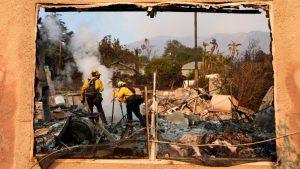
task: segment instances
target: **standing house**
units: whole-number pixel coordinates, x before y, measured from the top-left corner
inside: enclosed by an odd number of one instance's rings
[[[195,69],[195,62],[191,62],[184,64],[181,69],[182,75],[188,78],[187,80],[184,80],[183,85],[184,88],[191,86],[195,85],[194,84],[194,79],[189,79],[188,76],[192,74],[190,73],[193,73]],[[198,62],[198,69],[201,70],[202,68],[203,62]]]
[[[191,74],[195,69],[195,62],[191,62],[184,64],[181,69],[182,75],[186,77],[188,77],[190,73]],[[202,62],[198,62],[198,69],[201,70],[202,68],[203,63]]]

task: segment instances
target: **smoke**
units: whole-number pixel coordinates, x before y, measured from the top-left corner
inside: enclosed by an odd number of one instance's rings
[[[62,42],[60,42],[62,37],[62,32],[63,34],[62,28],[60,24],[59,15],[51,14],[52,15],[48,15],[43,19],[42,23],[45,29],[45,31],[42,35],[42,40],[44,41],[48,40],[54,44],[60,45],[58,44],[61,43],[62,43],[63,46],[65,44]],[[55,70],[57,71],[56,73],[60,75],[58,76],[56,76],[54,80],[55,87],[56,89],[60,89],[66,86],[70,86],[72,83],[72,76],[76,67],[76,65],[75,64],[71,62],[68,62],[64,64],[64,69],[62,70]],[[59,50],[59,48],[56,49]]]
[[[58,42],[60,35],[61,37],[62,30],[60,25],[59,18],[57,16],[53,15],[48,15],[44,18],[43,23],[43,24],[45,27],[48,38],[51,42]]]
[[[57,76],[54,80],[55,88],[57,89],[61,89],[67,86],[70,88],[73,83],[73,81],[72,76],[74,72],[77,68],[76,64],[72,62],[67,62],[64,67],[64,69],[59,71],[59,76]]]
[[[113,74],[110,70],[103,65],[100,64],[100,54],[98,50],[98,43],[96,37],[96,33],[92,31],[86,26],[82,26],[72,35],[71,42],[69,48],[71,52],[74,59],[76,65],[70,62],[65,64],[64,70],[60,70],[59,75],[54,81],[56,89],[62,88],[64,86],[72,87],[72,80],[71,76],[76,68],[77,70],[82,73],[82,82],[86,81],[90,77],[90,73],[92,69],[96,68],[100,71],[101,75],[100,79],[104,85],[104,90],[102,93],[103,100],[102,105],[107,118],[109,117],[112,110],[112,106],[113,92],[111,83],[111,79]],[[52,43],[56,43],[60,40],[59,37],[62,33],[61,27],[59,23],[59,17],[52,15],[48,15],[44,18],[43,22],[46,32],[46,36],[41,37],[44,39],[49,39]],[[115,113],[114,120],[120,119],[121,115],[121,109],[116,100],[114,111]]]
[[[104,85],[104,90],[102,93],[103,100],[102,105],[107,118],[112,110],[112,104],[113,94],[111,82],[112,75],[113,75],[111,71],[103,65],[100,64],[100,55],[98,49],[98,43],[95,36],[95,33],[91,31],[86,27],[81,26],[78,30],[74,35],[71,40],[71,49],[75,61],[79,71],[83,73],[83,81],[87,80],[90,76],[91,70],[96,68],[100,71],[101,75],[100,79]],[[120,117],[120,109],[119,107],[115,109],[116,115]]]

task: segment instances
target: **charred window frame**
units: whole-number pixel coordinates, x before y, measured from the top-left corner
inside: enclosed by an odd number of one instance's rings
[[[227,14],[225,13],[240,14],[257,14],[262,13],[257,9],[261,9],[265,10],[269,19],[269,24],[271,37],[270,48],[272,54],[272,43],[273,43],[271,26],[269,13],[270,11],[271,4],[267,2],[265,3],[257,3],[259,4],[251,3],[225,3],[219,2],[221,3],[205,3],[207,4],[199,3],[190,4],[178,3],[171,3],[155,4],[151,5],[147,4],[103,4],[103,6],[98,4],[84,4],[80,5],[72,4],[51,4],[43,3],[37,4],[37,10],[42,7],[45,8],[45,12],[75,12],[73,11],[82,12],[115,12],[120,11],[118,12],[140,11],[147,12],[147,15],[151,18],[155,17],[157,12],[185,12],[222,13]],[[239,9],[240,6],[247,7],[251,7],[254,9]],[[149,163],[153,162],[157,158],[151,159],[149,154]],[[108,160],[103,159],[96,159],[105,163]],[[114,161],[121,159],[113,159],[107,163],[114,163]],[[235,161],[234,164],[238,164],[241,162],[239,160]],[[67,159],[62,159],[59,161],[63,162],[67,161]],[[131,162],[128,160],[128,164],[133,164],[136,162]],[[161,164],[170,164],[170,161],[165,163],[158,163]],[[79,158],[77,162],[81,162]],[[176,161],[171,163],[176,164]]]

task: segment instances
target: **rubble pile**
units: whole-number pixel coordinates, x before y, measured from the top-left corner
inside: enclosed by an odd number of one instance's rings
[[[210,96],[201,89],[197,90],[193,89],[179,89],[169,95],[160,95],[159,107],[167,107],[170,109],[166,110],[159,108],[158,112],[159,114],[158,125],[158,140],[163,141],[159,146],[158,156],[162,158],[183,157],[225,157],[248,158],[266,158],[275,157],[275,141],[271,142],[254,145],[234,146],[241,144],[247,144],[275,137],[275,130],[270,127],[272,123],[274,124],[274,119],[272,120],[272,116],[274,117],[274,108],[272,102],[272,92],[268,92],[264,100],[259,111],[255,112],[244,107],[238,106],[238,101],[231,96],[221,95]],[[267,126],[261,121],[268,121],[269,129],[266,129]],[[207,144],[209,146],[195,146]],[[223,146],[212,146],[215,144]]]
[[[262,103],[259,108],[259,112],[257,114],[255,118],[255,124],[261,128],[261,129],[266,131],[267,132],[271,132],[275,130],[275,125],[274,120],[275,122],[274,105],[274,90],[273,85],[268,91],[264,98],[263,97]]]
[[[77,145],[95,145],[95,148],[86,147],[82,147],[78,150],[70,151],[62,154],[62,157],[70,157],[75,158],[90,157],[93,153],[93,157],[102,158],[129,158],[130,156],[135,157],[144,157],[147,152],[145,149],[147,136],[145,130],[141,130],[140,122],[134,121],[130,127],[128,128],[124,119],[118,122],[103,126],[109,133],[109,136],[104,132],[100,130],[94,118],[94,113],[90,113],[86,111],[85,107],[67,107],[63,108],[57,107],[59,108],[52,108],[51,113],[52,115],[57,113],[64,114],[66,118],[59,118],[53,119],[49,122],[45,122],[36,120],[35,125],[35,154],[47,154],[65,147],[71,147]],[[128,129],[130,130],[127,136],[131,138],[124,142],[121,140],[127,138],[121,138]],[[36,108],[36,113],[42,113],[42,110]],[[114,145],[117,141],[122,141],[122,144]],[[135,131],[141,131],[138,133],[132,133]],[[110,138],[113,137],[113,142]]]
[[[232,96],[226,95],[210,95],[204,89],[180,88],[173,91],[157,91],[158,110],[156,118],[158,143],[157,158],[195,157],[222,158],[266,158],[275,157],[275,141],[252,145],[253,142],[269,139],[275,137],[274,122],[274,108],[272,87],[267,93],[258,112],[253,111],[244,107],[238,105],[238,101]],[[133,133],[142,129],[137,120],[130,126],[126,125],[126,118],[119,122],[105,126],[106,134],[103,130],[99,130],[98,124],[92,119],[98,115],[93,113],[88,113],[84,107],[68,106],[61,105],[60,107],[51,107],[51,114],[52,120],[46,123],[39,120],[35,120],[35,152],[39,154],[48,153],[61,149],[63,147],[75,145],[89,145],[93,144],[101,146],[98,148],[96,147],[90,151],[85,150],[75,152],[75,156],[82,157],[83,156],[96,158],[130,158],[145,157],[148,155],[147,148],[147,135],[145,130],[136,134]],[[36,114],[43,114],[42,103],[36,104]],[[127,140],[116,147],[116,142],[123,139]],[[151,106],[152,99],[146,100]],[[58,118],[59,113],[63,116]],[[100,148],[102,146],[106,146],[106,148]]]
[[[255,112],[251,110],[244,107],[238,105],[238,101],[232,96],[228,95],[215,95],[211,96],[202,88],[195,89],[191,88],[179,88],[172,92],[166,91],[162,91],[157,93],[158,101],[158,111],[161,116],[167,116],[172,114],[175,112],[180,112],[186,115],[197,115],[200,119],[204,121],[210,120],[225,120],[236,119],[242,122],[252,122],[254,119]],[[147,103],[151,105],[151,99]]]
[[[38,153],[51,152],[57,150],[57,143],[55,138],[57,138],[62,131],[63,128],[65,123],[66,123],[66,119],[62,119],[64,120],[56,120],[52,122],[40,124],[36,124],[35,127],[36,127],[35,132],[35,152]]]
[[[207,100],[208,94],[202,89],[195,90],[187,88],[179,88],[172,92],[165,91],[159,92],[158,92],[157,96],[159,101],[158,106],[158,112],[162,115],[168,115],[173,113],[177,111],[184,112],[184,114],[199,114],[199,113],[204,111],[209,108],[210,102],[210,100]],[[203,96],[204,97],[199,97],[200,92]]]
[[[158,129],[159,140],[183,144],[190,144],[191,146],[181,146],[169,144],[160,144],[159,155],[161,157],[187,157],[200,156],[219,157],[254,158],[259,157],[264,158],[275,157],[275,142],[266,143],[253,146],[246,146],[236,147],[231,145],[245,144],[267,139],[275,136],[274,133],[266,133],[256,132],[256,129],[250,124],[241,124],[237,121],[230,120],[224,121],[199,121],[197,125],[187,127],[179,125],[162,118],[159,121],[159,131]],[[202,145],[204,144],[221,144],[225,146],[208,146],[202,147],[192,146],[193,145]]]

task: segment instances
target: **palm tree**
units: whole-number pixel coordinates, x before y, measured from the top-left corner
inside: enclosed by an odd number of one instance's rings
[[[141,49],[145,52],[146,56],[148,56],[148,58],[154,57],[155,55],[154,50],[153,52],[154,47],[155,46],[151,45],[149,39],[145,38],[144,41],[145,42],[141,45]]]
[[[205,53],[207,50],[208,43],[204,42],[203,41],[203,45],[202,43]]]
[[[231,52],[231,57],[232,59],[238,56],[238,52],[237,47],[242,45],[238,43],[236,43],[232,41],[229,45],[228,43],[229,49]]]
[[[203,68],[203,74],[205,74],[206,65],[205,61],[206,63],[205,59],[207,55],[207,49],[208,43],[207,43],[203,41],[202,45],[204,50],[203,52],[202,59],[203,65],[202,70]],[[208,64],[207,66],[209,67],[210,62],[210,58],[209,56],[207,63],[208,61],[207,65]]]
[[[218,46],[217,42],[215,38],[214,37],[210,43],[211,45],[212,43],[211,54],[210,52],[211,56],[214,52],[218,47]]]

